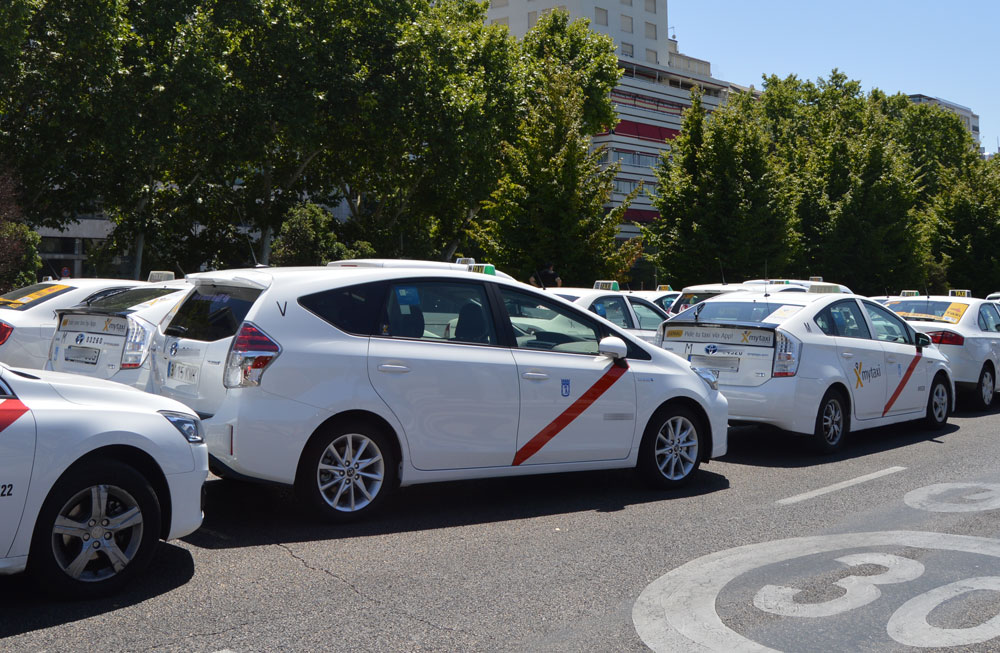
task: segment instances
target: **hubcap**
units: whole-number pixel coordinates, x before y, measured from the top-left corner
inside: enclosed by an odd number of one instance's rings
[[[830,399],[824,407],[822,422],[822,434],[827,443],[832,445],[838,443],[841,437],[843,429],[843,414],[839,402],[835,399]]]
[[[941,384],[936,384],[933,390],[932,401],[932,410],[934,418],[938,422],[943,422],[947,415],[948,405],[948,396],[946,388]]]
[[[696,427],[684,416],[675,416],[666,421],[657,434],[655,446],[655,453],[656,463],[661,473],[669,480],[681,480],[688,476],[693,469],[698,459],[698,443]]]
[[[384,462],[379,448],[372,440],[361,434],[345,434],[335,439],[326,449],[321,457],[317,471],[317,480],[320,493],[326,503],[338,511],[351,512],[363,509],[373,501],[381,489],[384,478]]]
[[[981,388],[983,404],[987,406],[991,404],[995,390],[994,380],[992,374],[988,371],[984,371],[983,375]]]
[[[86,582],[101,581],[120,573],[136,555],[141,543],[143,531],[143,516],[135,499],[122,488],[110,485],[96,485],[79,492],[68,501],[59,512],[52,530],[52,548],[57,564],[69,577]]]

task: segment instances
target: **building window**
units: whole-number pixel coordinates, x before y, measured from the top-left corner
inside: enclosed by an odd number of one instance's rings
[[[533,27],[537,23],[538,13],[537,11],[528,12],[528,26],[529,28]]]
[[[656,50],[650,49],[646,49],[646,61],[650,63],[658,63],[658,54]]]
[[[491,0],[491,7],[496,8],[500,8],[509,6],[509,0]]]
[[[622,56],[633,58],[634,54],[633,44],[629,43],[622,42],[620,45],[620,49]]]
[[[656,0],[645,0],[645,8],[647,12],[652,13],[656,13]]]
[[[633,33],[633,20],[631,16],[625,15],[621,15],[621,30],[626,33]]]
[[[491,20],[492,24],[504,25],[505,26],[509,25],[509,21],[508,17],[501,17]]]
[[[657,40],[657,29],[656,25],[652,23],[646,22],[645,25],[645,38],[652,40]]]
[[[608,26],[608,13],[606,9],[598,7],[595,7],[595,25]]]

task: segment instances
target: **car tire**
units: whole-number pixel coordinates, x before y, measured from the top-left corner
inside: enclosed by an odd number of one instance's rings
[[[949,386],[945,379],[939,375],[933,380],[929,394],[928,399],[926,414],[924,422],[927,427],[933,429],[938,429],[944,427],[947,423],[951,405],[951,399]]]
[[[993,369],[988,365],[984,365],[979,376],[978,381],[971,398],[975,409],[983,411],[988,410],[992,405],[996,388],[996,378]]]
[[[321,430],[306,446],[301,456],[296,479],[296,493],[303,502],[325,519],[336,522],[352,521],[376,513],[398,484],[398,460],[390,438],[383,429],[364,421],[351,421]]]
[[[702,446],[705,439],[702,435],[702,420],[689,408],[679,405],[663,406],[656,411],[645,429],[638,456],[637,471],[648,484],[658,488],[672,488],[686,484],[699,468],[702,455]]]
[[[831,454],[842,448],[850,427],[850,414],[848,404],[842,391],[831,387],[825,394],[819,406],[815,426],[813,440],[814,447],[820,454]]]
[[[115,461],[97,461],[71,468],[54,485],[40,510],[33,535],[28,565],[28,570],[45,590],[57,598],[90,599],[116,592],[142,572],[153,558],[161,530],[161,508],[156,494],[148,480],[131,466]]]

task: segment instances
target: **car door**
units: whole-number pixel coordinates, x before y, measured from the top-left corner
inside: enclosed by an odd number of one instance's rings
[[[575,462],[623,459],[629,455],[636,425],[636,393],[634,376],[625,365],[598,354],[598,344],[606,328],[585,314],[537,294],[507,287],[499,287],[504,307],[517,335],[513,352],[520,378],[520,416],[517,433],[517,454],[513,459],[513,465]]]
[[[986,355],[983,359],[988,358],[993,361],[995,368],[1000,367],[1000,316],[994,304],[985,302],[980,305],[977,318],[977,327],[985,344]]]
[[[886,395],[885,354],[879,342],[871,337],[871,330],[856,299],[846,299],[834,303],[820,313],[832,325],[839,363],[847,380],[855,419],[863,420],[881,417]]]
[[[0,557],[6,557],[20,522],[31,475],[35,448],[35,422],[30,410],[15,396],[4,380],[0,378]]]
[[[861,301],[869,318],[875,337],[883,348],[885,359],[885,374],[886,396],[881,415],[892,415],[925,411],[927,403],[927,365],[921,364],[922,353],[916,348],[914,331],[898,316],[877,303],[866,301]]]
[[[633,313],[637,329],[634,333],[644,340],[651,343],[655,341],[657,330],[660,324],[668,318],[665,312],[654,304],[638,297],[631,295],[627,296],[628,303]]]
[[[485,284],[463,280],[409,279],[391,282],[381,321],[369,343],[368,372],[374,389],[401,423],[408,444],[410,460],[418,470],[436,470],[508,466],[514,454],[520,398],[517,371],[510,348],[500,345],[494,309],[490,304]]]

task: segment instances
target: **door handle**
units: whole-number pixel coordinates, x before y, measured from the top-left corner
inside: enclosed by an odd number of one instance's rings
[[[547,374],[539,372],[525,372],[521,377],[528,380],[545,380],[549,378]]]
[[[849,359],[854,357],[854,354],[851,352],[841,352],[841,356],[844,358]]]
[[[887,362],[892,363],[898,362],[895,356],[890,356],[888,357],[887,358]]]
[[[410,369],[408,366],[397,364],[389,364],[385,363],[383,364],[379,364],[377,369],[382,372],[399,373],[406,373],[410,371]]]

